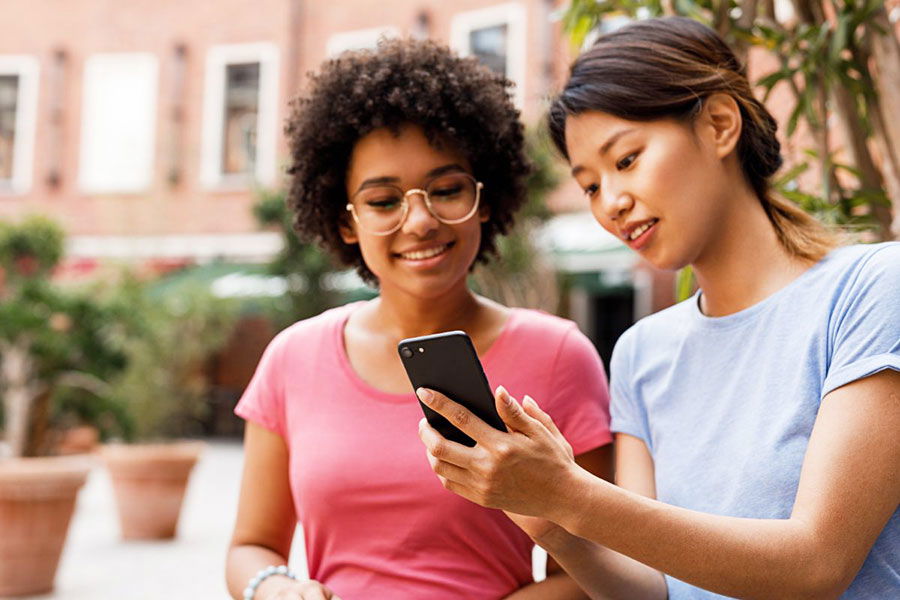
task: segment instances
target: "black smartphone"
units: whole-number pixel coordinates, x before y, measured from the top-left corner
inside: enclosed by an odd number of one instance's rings
[[[499,430],[506,431],[506,427],[495,408],[494,397],[474,347],[468,335],[462,331],[447,332],[401,340],[397,346],[400,357],[414,390],[423,387],[438,391],[464,406],[484,421]],[[454,426],[442,416],[420,402],[428,423],[446,438],[471,447],[475,445],[475,441]]]

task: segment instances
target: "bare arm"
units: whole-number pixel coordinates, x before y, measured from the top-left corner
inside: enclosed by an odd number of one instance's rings
[[[663,600],[668,596],[665,582],[660,572],[637,561],[594,542],[571,534],[560,526],[547,530],[536,541],[554,557],[578,584],[594,598],[632,600],[644,599]],[[650,498],[655,498],[655,487],[653,461],[642,440],[619,433],[616,437],[615,454],[616,483],[621,487]]]
[[[568,573],[552,556],[548,556],[547,565],[547,577],[542,581],[528,585],[507,596],[507,600],[530,600],[553,599],[558,600],[573,599],[582,599],[587,597],[581,586],[576,581],[572,574]],[[613,448],[611,443],[576,456],[575,461],[579,466],[595,476],[611,481],[613,477]],[[527,532],[529,532],[528,523],[535,518],[509,514],[509,516]],[[539,528],[544,527],[542,523],[533,523]]]
[[[243,598],[243,591],[252,577],[267,566],[287,564],[296,522],[289,482],[288,450],[282,437],[248,421],[244,441],[245,457],[237,519],[227,557],[226,570],[226,582],[230,595],[237,600]],[[257,590],[254,600],[283,599],[325,600],[335,598],[328,589],[316,582],[297,582],[277,574],[266,579]]]
[[[838,597],[853,580],[873,544],[900,501],[900,446],[896,442],[896,432],[900,430],[900,372],[884,371],[834,390],[823,400],[807,450],[794,508],[789,519],[743,519],[705,514],[665,504],[595,478],[578,468],[564,453],[547,429],[515,403],[507,404],[498,397],[498,408],[516,433],[491,432],[460,407],[435,393],[431,405],[480,443],[472,450],[434,438],[426,426],[422,426],[422,437],[437,462],[436,470],[446,487],[478,503],[543,517],[560,524],[565,530],[697,586],[726,595],[744,597]]]

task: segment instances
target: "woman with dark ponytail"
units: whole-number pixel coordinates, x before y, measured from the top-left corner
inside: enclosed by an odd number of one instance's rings
[[[423,421],[419,429],[433,468],[446,488],[487,507],[503,508],[595,598],[900,598],[900,243],[840,246],[838,237],[770,190],[770,178],[782,164],[774,119],[753,95],[743,67],[714,31],[686,18],[639,21],[602,38],[574,62],[568,83],[549,111],[549,125],[555,144],[569,162],[598,222],[658,268],[693,267],[700,289],[691,299],[640,321],[619,339],[611,362],[612,428],[616,437],[616,486],[577,468],[565,439],[530,397],[520,403],[499,389],[496,404],[510,431],[495,431],[437,392],[419,390],[420,398],[479,442],[469,449],[443,439]]]

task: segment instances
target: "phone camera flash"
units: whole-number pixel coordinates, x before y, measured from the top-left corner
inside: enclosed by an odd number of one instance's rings
[[[418,350],[420,353],[424,353],[424,349],[423,347],[419,347]]]

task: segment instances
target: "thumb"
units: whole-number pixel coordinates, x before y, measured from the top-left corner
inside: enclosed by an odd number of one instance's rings
[[[507,391],[503,386],[498,386],[495,393],[495,404],[499,415],[503,421],[511,431],[516,431],[528,434],[541,425],[524,411],[522,407]]]

